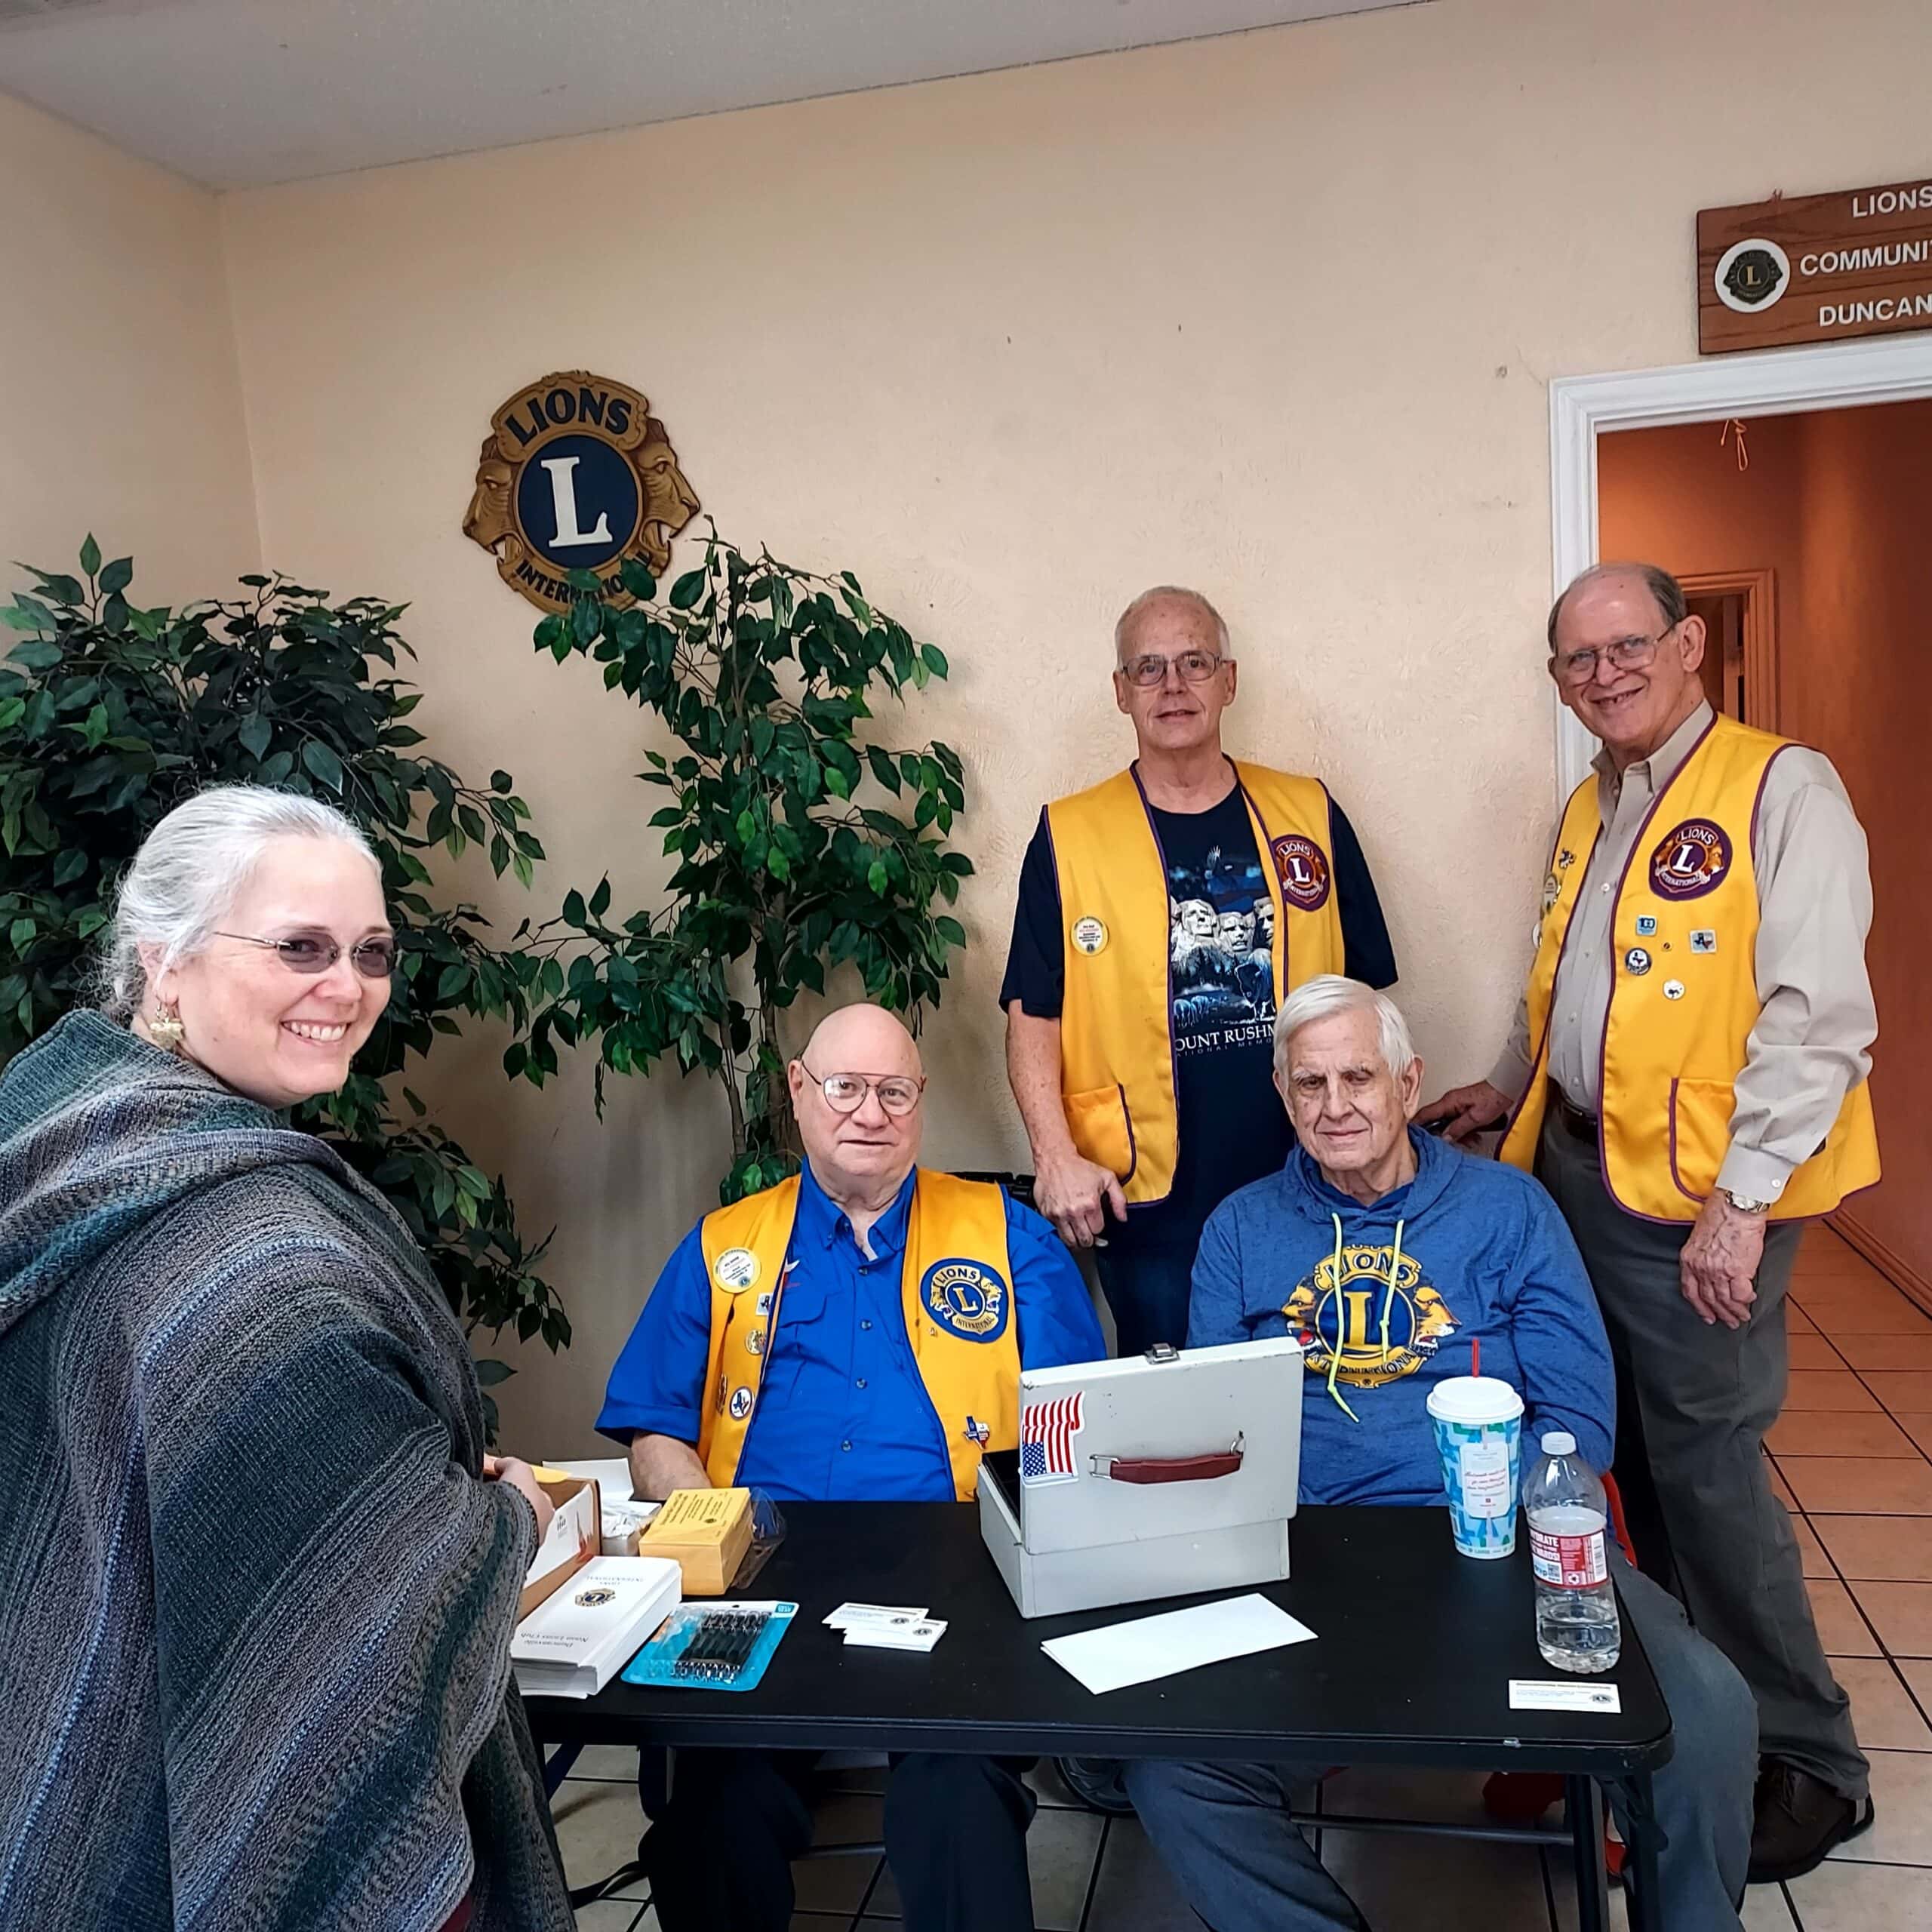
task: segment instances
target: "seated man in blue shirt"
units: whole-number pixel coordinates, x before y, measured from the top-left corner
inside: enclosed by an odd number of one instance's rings
[[[924,1083],[916,1045],[898,1019],[879,1008],[855,1004],[829,1015],[788,1074],[805,1161],[802,1176],[706,1217],[672,1255],[614,1369],[598,1427],[627,1444],[635,1494],[658,1498],[675,1489],[734,1484],[761,1487],[780,1501],[968,1501],[982,1453],[1017,1446],[1020,1370],[1101,1358],[1104,1341],[1077,1266],[1045,1220],[995,1188],[917,1168]],[[664,1932],[787,1932],[794,1902],[789,1863],[810,1844],[810,1755],[707,1749],[679,1753],[671,1800],[641,1847]],[[1020,1762],[915,1753],[895,1759],[886,1794],[884,1839],[910,1932],[1033,1932],[1024,1837],[1034,1809]]]
[[[1306,1346],[1300,1496],[1306,1503],[1426,1505],[1447,1501],[1426,1398],[1436,1381],[1472,1373],[1472,1344],[1480,1340],[1482,1373],[1511,1383],[1524,1398],[1525,1452],[1546,1429],[1567,1431],[1595,1469],[1609,1466],[1614,1411],[1612,1361],[1588,1276],[1555,1203],[1527,1174],[1460,1152],[1411,1128],[1422,1071],[1394,1003],[1361,983],[1327,975],[1309,980],[1281,1002],[1275,1028],[1275,1075],[1300,1137],[1283,1170],[1231,1195],[1207,1222],[1194,1269],[1188,1341],[1193,1347],[1295,1334]],[[1659,1864],[1663,1920],[1677,1932],[1736,1932],[1749,1859],[1757,1744],[1755,1703],[1742,1678],[1715,1647],[1691,1631],[1675,1599],[1622,1559],[1612,1545],[1609,1558],[1627,1625],[1639,1638],[1673,1715],[1675,1755],[1654,1780],[1657,1819],[1668,1838]],[[1364,1927],[1366,1921],[1286,1816],[1291,1780],[1320,1767],[1151,1762],[1128,1766],[1125,1782],[1146,1830],[1198,1914],[1218,1932]]]

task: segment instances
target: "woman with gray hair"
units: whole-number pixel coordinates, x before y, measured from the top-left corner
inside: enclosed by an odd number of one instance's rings
[[[508,1651],[521,1583],[549,1511],[526,1465],[486,1457],[475,1380],[463,1337],[419,1250],[391,1209],[318,1139],[290,1129],[282,1110],[339,1087],[386,1004],[395,950],[374,854],[347,818],[310,798],[238,786],[203,791],[155,825],[122,882],[103,1010],[73,1011],[0,1072],[0,1925],[250,1931],[561,1930],[572,1923],[535,1754],[509,1675]]]

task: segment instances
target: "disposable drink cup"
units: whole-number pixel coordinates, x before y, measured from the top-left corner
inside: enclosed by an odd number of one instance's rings
[[[1515,1550],[1523,1401],[1511,1385],[1495,1377],[1466,1377],[1447,1379],[1433,1387],[1426,1401],[1441,1457],[1455,1547],[1463,1555],[1484,1559],[1508,1557]]]

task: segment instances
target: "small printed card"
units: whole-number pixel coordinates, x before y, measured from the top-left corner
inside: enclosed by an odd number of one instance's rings
[[[1593,1681],[1509,1680],[1509,1704],[1512,1709],[1596,1712],[1620,1715],[1620,1697],[1617,1685]]]
[[[944,1620],[903,1621],[896,1618],[887,1622],[875,1623],[869,1621],[850,1623],[844,1627],[844,1638],[846,1647],[878,1647],[929,1653],[948,1628]]]
[[[827,1627],[843,1629],[855,1624],[916,1622],[928,1617],[928,1607],[888,1606],[848,1602],[838,1606],[823,1620]]]

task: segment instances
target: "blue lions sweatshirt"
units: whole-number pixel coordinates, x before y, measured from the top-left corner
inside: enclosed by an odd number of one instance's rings
[[[1606,1336],[1582,1260],[1552,1199],[1530,1175],[1410,1130],[1420,1165],[1413,1181],[1366,1208],[1329,1186],[1300,1147],[1281,1171],[1230,1195],[1207,1221],[1193,1269],[1188,1345],[1198,1347],[1291,1334],[1306,1347],[1300,1495],[1306,1503],[1431,1504],[1446,1502],[1426,1398],[1436,1381],[1472,1373],[1472,1343],[1480,1338],[1481,1373],[1510,1383],[1524,1399],[1526,1443],[1549,1428],[1569,1431],[1594,1469],[1608,1466],[1614,1411],[1613,1372]]]

